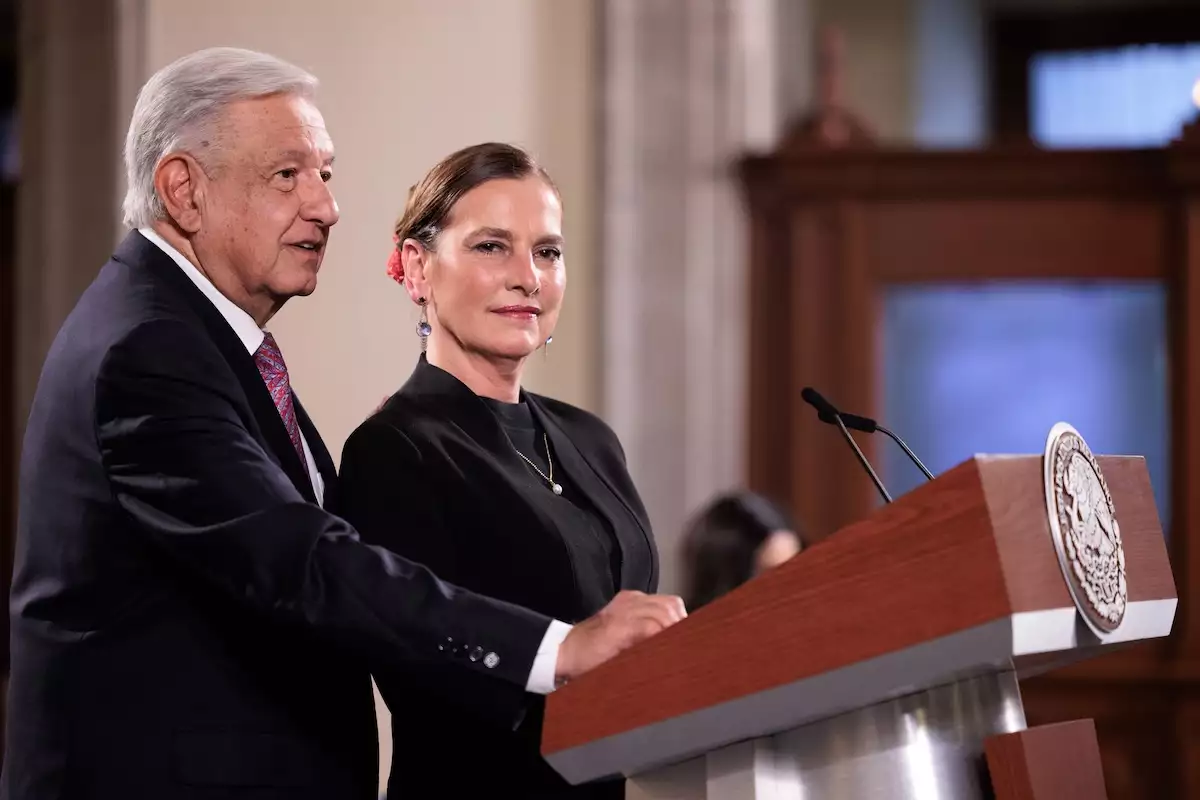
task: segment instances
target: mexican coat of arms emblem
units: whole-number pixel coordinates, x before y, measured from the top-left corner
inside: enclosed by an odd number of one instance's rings
[[[1044,459],[1046,499],[1051,533],[1065,580],[1078,610],[1091,629],[1101,635],[1114,632],[1123,620],[1128,600],[1125,560],[1120,529],[1111,494],[1098,463],[1081,435],[1068,423],[1057,423],[1048,436]]]

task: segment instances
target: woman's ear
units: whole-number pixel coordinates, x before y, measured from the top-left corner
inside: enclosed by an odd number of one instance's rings
[[[798,537],[791,530],[777,530],[770,533],[755,553],[755,573],[757,574],[779,566],[801,552],[802,546]]]
[[[416,240],[409,238],[401,244],[400,255],[403,266],[405,287],[414,303],[419,303],[420,299],[430,297],[427,275],[427,270],[432,254],[423,244]]]

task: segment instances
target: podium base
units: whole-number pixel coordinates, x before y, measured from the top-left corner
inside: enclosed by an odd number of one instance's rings
[[[1043,726],[990,738],[985,743],[985,753],[996,800],[1105,800],[1107,796],[1099,748],[1093,719],[1086,719]]]
[[[924,800],[937,797],[976,800],[992,796],[984,759],[984,739],[1023,730],[1027,727],[1016,676],[1012,671],[989,674],[908,695],[770,736],[735,744],[694,759],[631,777],[627,783],[626,800],[774,800],[827,797],[886,798],[890,800]]]

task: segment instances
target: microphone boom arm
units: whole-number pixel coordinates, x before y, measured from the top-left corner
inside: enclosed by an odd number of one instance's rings
[[[933,480],[934,476],[925,466],[901,438],[884,426],[876,423],[875,428],[880,432],[886,435],[899,445],[905,453],[929,480]]]

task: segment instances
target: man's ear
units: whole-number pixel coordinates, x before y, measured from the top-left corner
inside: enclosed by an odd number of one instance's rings
[[[414,303],[419,303],[421,298],[430,299],[427,271],[432,255],[419,241],[409,238],[404,241],[401,247],[400,255],[403,266],[405,287]]]
[[[187,233],[196,233],[202,224],[201,208],[205,189],[205,176],[195,159],[186,154],[170,154],[157,165],[154,177],[154,184],[156,192],[163,202],[168,213],[181,230]]]

